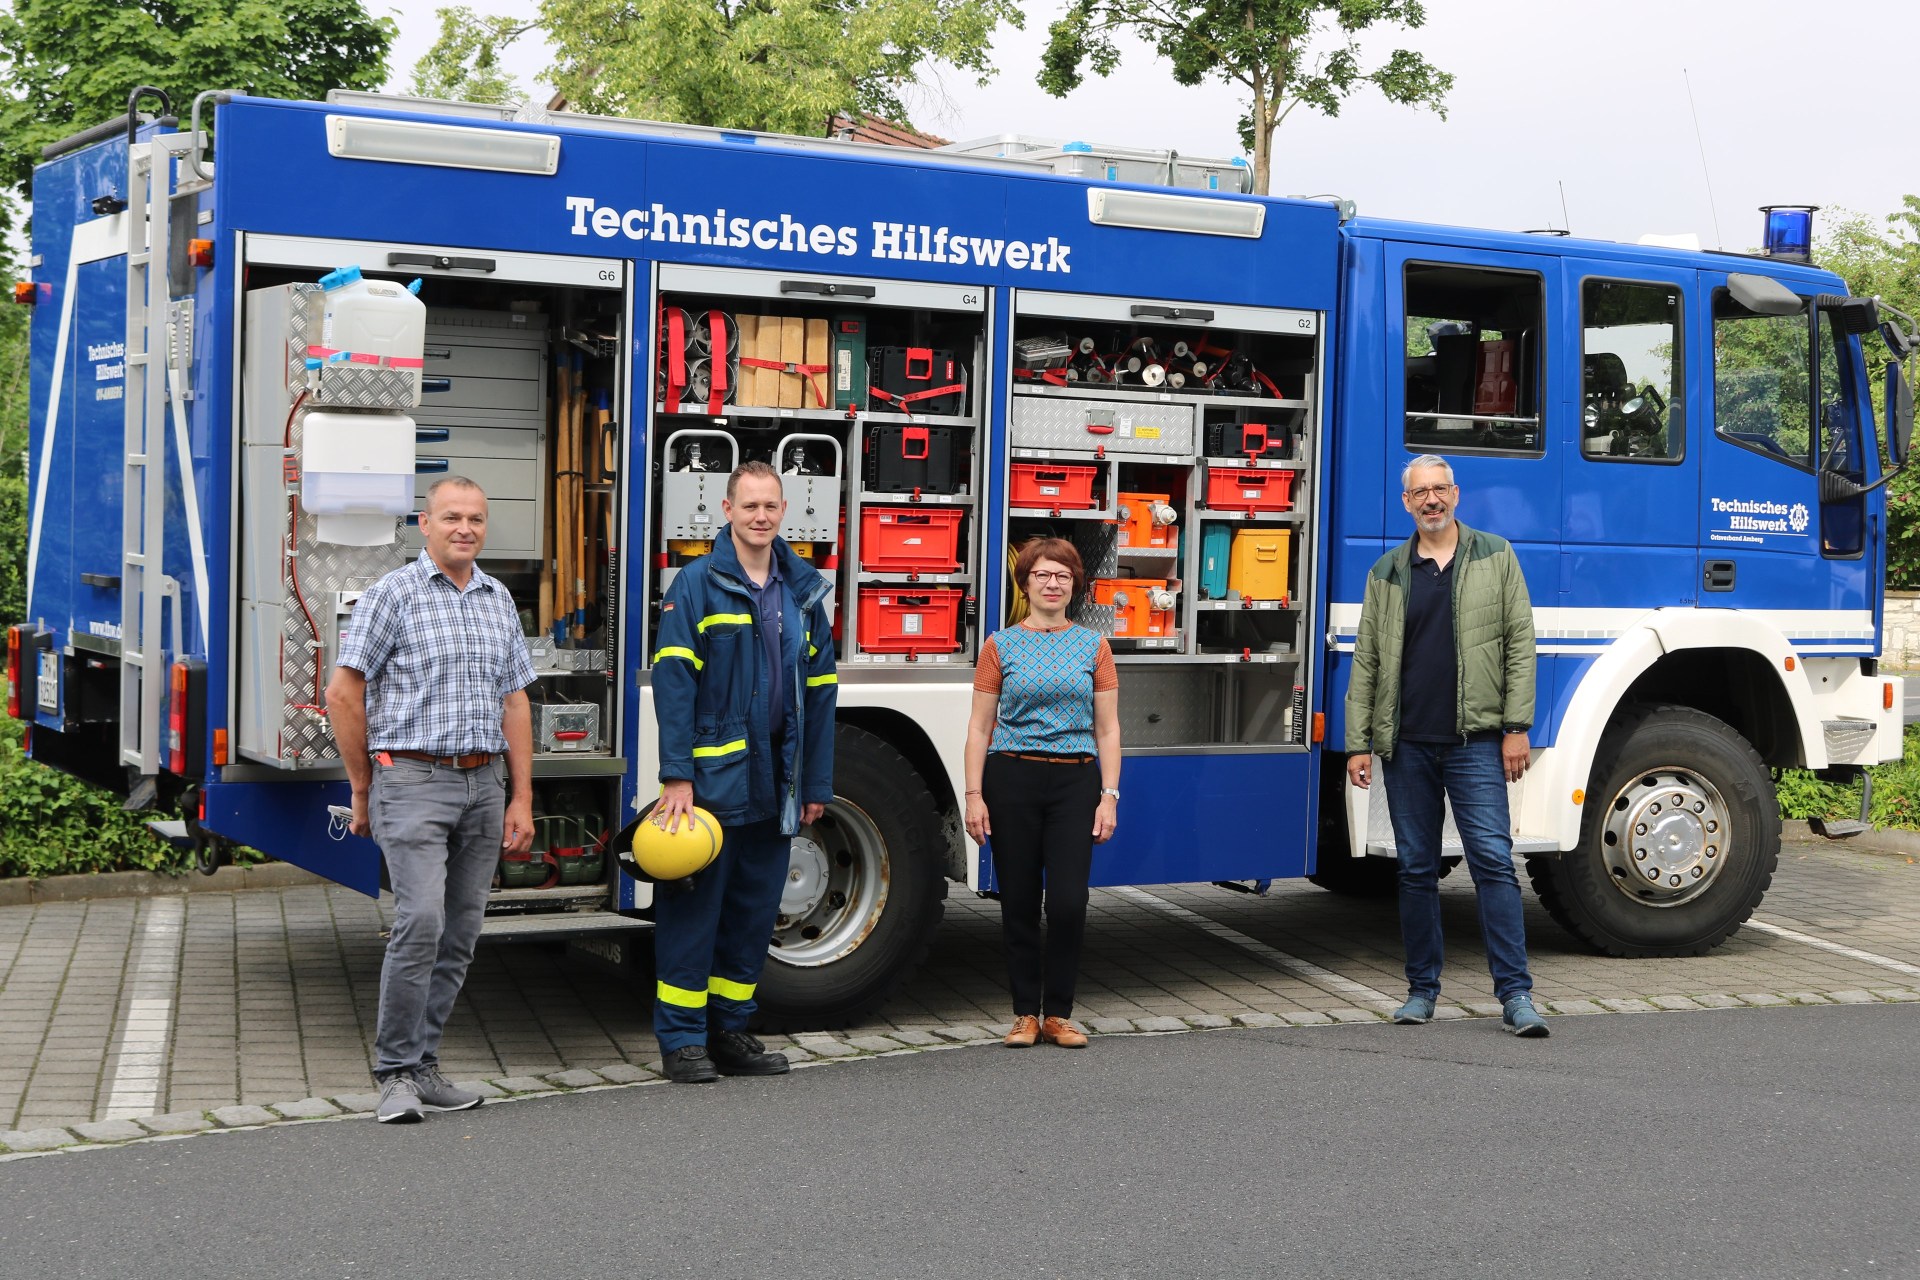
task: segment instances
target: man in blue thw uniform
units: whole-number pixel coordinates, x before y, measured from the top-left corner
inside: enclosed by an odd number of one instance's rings
[[[720,858],[688,881],[660,885],[655,893],[656,1030],[668,1076],[677,1083],[709,1082],[723,1074],[772,1075],[789,1071],[789,1061],[746,1032],[789,864],[791,837],[819,818],[831,796],[837,677],[826,599],[831,584],[777,535],[786,509],[780,477],[765,462],[747,462],[730,475],[723,511],[729,526],[710,552],[680,571],[665,595],[652,678],[659,732],[661,796],[651,820],[674,830],[696,803],[713,814],[725,832]]]

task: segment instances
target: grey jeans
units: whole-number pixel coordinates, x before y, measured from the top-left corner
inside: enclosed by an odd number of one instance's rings
[[[465,770],[395,756],[390,764],[375,763],[369,798],[370,826],[386,862],[397,908],[382,967],[374,1074],[378,1080],[422,1066],[436,1066],[442,1033],[462,985],[480,934],[485,903],[500,858],[507,776],[504,756],[477,768]]]

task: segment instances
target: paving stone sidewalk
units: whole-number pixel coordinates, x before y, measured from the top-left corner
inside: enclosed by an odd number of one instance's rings
[[[368,1069],[386,904],[330,886],[0,907],[0,1147],[20,1152],[74,1143],[328,1116],[372,1107]],[[1095,892],[1077,1016],[1099,1033],[1376,1021],[1403,991],[1393,902],[1341,899],[1305,884],[1281,883],[1264,899],[1203,885]],[[1920,1001],[1920,863],[1907,856],[1854,852],[1842,846],[1790,844],[1759,922],[1892,961],[1905,972],[1778,933],[1748,928],[1706,958],[1612,961],[1583,951],[1528,898],[1528,927],[1539,1001],[1565,1015],[1782,1004]],[[657,1057],[646,994],[546,946],[484,945],[442,1049],[449,1076],[484,1081],[499,1095],[650,1081]],[[923,971],[876,1017],[830,1036],[772,1037],[797,1058],[839,1058],[992,1040],[1007,1018],[995,906],[956,887]],[[1495,1016],[1470,885],[1457,875],[1442,883],[1450,961],[1442,1017]],[[178,928],[156,930],[154,911],[172,912]]]

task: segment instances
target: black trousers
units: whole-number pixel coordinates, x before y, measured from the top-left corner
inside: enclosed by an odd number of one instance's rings
[[[994,752],[986,761],[981,785],[991,827],[990,846],[999,887],[1003,934],[1014,1015],[1071,1016],[1088,901],[1093,819],[1101,797],[1098,761],[1075,764],[1049,763]],[[1041,924],[1043,888],[1046,925],[1043,943]]]

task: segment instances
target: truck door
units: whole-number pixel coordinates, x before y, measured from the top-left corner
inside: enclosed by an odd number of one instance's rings
[[[1558,581],[1556,559],[1561,515],[1559,473],[1547,459],[1551,318],[1563,314],[1557,263],[1541,256],[1450,245],[1396,243],[1388,245],[1387,469],[1377,482],[1397,492],[1401,468],[1415,456],[1432,453],[1449,460],[1461,489],[1460,518],[1470,526],[1487,529],[1514,542],[1535,592]],[[1387,524],[1390,537],[1410,533],[1411,520],[1390,500]],[[1401,449],[1390,447],[1397,432]]]
[[[1698,443],[1699,357],[1688,326],[1697,323],[1688,302],[1697,295],[1697,272],[1666,270],[1640,263],[1568,260],[1567,330],[1579,334],[1579,354],[1570,371],[1578,417],[1564,457],[1562,608],[1585,611],[1692,604],[1697,594]],[[1541,636],[1542,653],[1600,645],[1615,623],[1590,613],[1584,618],[1564,614]]]
[[[1809,309],[1793,315],[1760,315],[1745,308],[1729,293],[1723,275],[1712,280],[1710,324],[1711,384],[1700,503],[1699,606],[1760,612],[1808,657],[1872,651],[1878,547],[1869,545],[1864,498],[1821,504],[1817,472],[1823,464],[1861,480],[1865,461],[1859,427],[1856,363],[1829,318]]]

